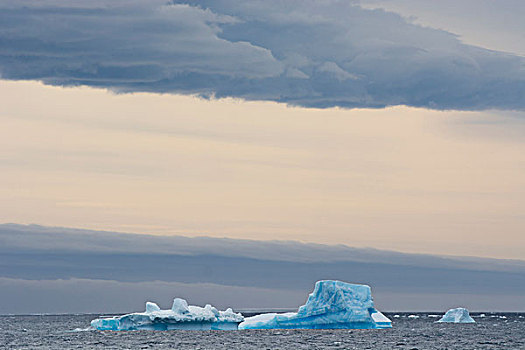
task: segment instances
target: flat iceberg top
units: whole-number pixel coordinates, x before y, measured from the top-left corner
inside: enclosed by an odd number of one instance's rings
[[[471,316],[470,318],[469,311],[465,308],[455,308],[447,311],[445,315],[439,320],[436,322],[447,323],[475,323],[475,321]]]
[[[279,314],[275,313],[258,315],[247,319],[239,325],[239,329],[291,329],[295,328],[302,329],[333,329],[342,328],[346,329],[357,328],[361,329],[382,328],[391,328],[391,321],[374,308],[370,287],[366,285],[351,284],[339,281],[324,280],[316,282],[314,290],[309,296],[306,303],[295,312]]]
[[[244,317],[240,313],[236,313],[230,308],[224,311],[220,311],[209,304],[203,307],[188,305],[185,299],[175,298],[173,302],[173,307],[169,310],[161,310],[159,306],[152,302],[147,302],[145,312],[139,313],[133,313],[120,316],[96,319],[90,322],[92,327],[99,330],[134,330],[147,329],[156,330],[179,329],[222,329],[222,327],[229,329],[237,329],[237,324],[243,321]]]
[[[371,313],[371,316],[375,323],[391,323],[390,319],[388,319],[385,315],[380,312],[376,310],[376,312]]]

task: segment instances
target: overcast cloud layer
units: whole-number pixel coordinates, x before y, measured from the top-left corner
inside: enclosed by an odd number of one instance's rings
[[[509,54],[463,44],[454,34],[409,23],[399,15],[381,10],[365,9],[350,1],[193,1],[186,5],[183,1],[125,1],[83,0],[67,4],[55,0],[33,1],[7,0],[0,3],[0,73],[2,78],[39,80],[56,85],[86,85],[104,87],[123,92],[146,91],[191,94],[220,97],[232,96],[250,100],[269,100],[310,107],[378,107],[401,104],[439,109],[481,110],[491,108],[525,110],[525,58]]]
[[[167,237],[20,225],[0,225],[0,299],[12,301],[7,305],[0,305],[0,313],[55,312],[120,312],[141,309],[145,298],[166,303],[173,297],[182,296],[197,304],[211,303],[215,305],[242,308],[294,308],[302,303],[318,279],[333,279],[372,285],[377,304],[388,310],[441,310],[459,303],[472,309],[483,310],[524,310],[525,262],[489,259],[463,260],[459,258],[441,257],[352,248],[345,246],[314,245],[295,242],[267,242],[227,239]]]

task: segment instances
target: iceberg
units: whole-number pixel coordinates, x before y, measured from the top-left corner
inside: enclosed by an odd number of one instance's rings
[[[239,329],[371,329],[392,328],[391,321],[374,307],[370,286],[354,284],[339,281],[325,280],[316,282],[314,290],[309,296],[305,305],[301,306],[297,312],[281,313],[268,313],[246,318],[239,326]]]
[[[455,308],[447,311],[445,315],[439,320],[436,322],[445,323],[475,323],[475,321],[471,316],[470,318],[469,311],[465,308]]]
[[[188,305],[185,299],[175,298],[173,302],[173,307],[169,310],[161,310],[159,306],[152,302],[147,302],[145,312],[139,313],[133,313],[120,316],[98,318],[91,321],[91,326],[98,330],[126,331],[131,330],[172,330],[176,329],[195,330],[238,330],[238,324],[244,320],[242,314],[236,313],[230,308],[224,311],[220,311],[209,304],[203,307]]]

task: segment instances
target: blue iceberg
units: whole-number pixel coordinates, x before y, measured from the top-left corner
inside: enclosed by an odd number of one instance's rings
[[[239,329],[371,329],[392,328],[391,321],[374,307],[370,286],[364,285],[352,284],[339,281],[324,280],[316,282],[314,291],[309,296],[306,304],[300,307],[297,312],[283,313],[279,314],[275,313],[263,314],[247,318],[239,325]]]
[[[455,308],[447,311],[445,315],[439,320],[436,322],[445,323],[475,323],[475,321],[471,316],[470,318],[469,311],[465,308]]]
[[[209,304],[204,307],[188,305],[185,299],[176,298],[173,302],[173,307],[169,310],[161,310],[157,304],[151,302],[147,302],[145,312],[139,313],[133,313],[120,316],[108,317],[102,317],[91,321],[91,326],[98,330],[126,331],[131,330],[172,330],[176,329],[195,330],[237,330],[238,324],[245,319],[240,313],[234,313],[231,308],[221,312]]]

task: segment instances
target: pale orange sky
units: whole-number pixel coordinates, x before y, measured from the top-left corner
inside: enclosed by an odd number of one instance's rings
[[[268,240],[277,239],[371,247],[399,251],[525,259],[525,116],[523,112],[442,112],[403,107],[378,110],[304,109],[268,102],[247,102],[232,100],[209,101],[187,96],[144,94],[116,95],[100,89],[49,87],[36,82],[0,81],[0,222],[10,222],[159,234],[200,235]]]

